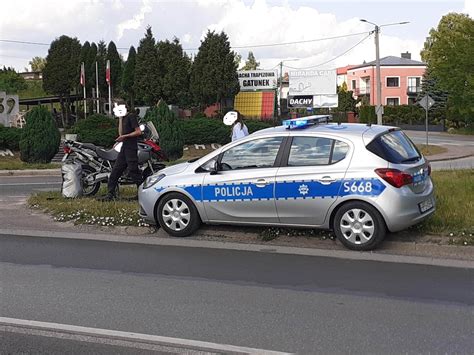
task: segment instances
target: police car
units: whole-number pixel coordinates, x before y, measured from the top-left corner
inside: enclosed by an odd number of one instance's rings
[[[149,223],[158,224],[170,235],[181,237],[191,235],[202,224],[223,224],[300,227],[332,229],[342,244],[353,250],[369,250],[375,248],[383,239],[387,231],[400,231],[425,219],[435,212],[435,200],[430,165],[406,135],[399,128],[377,125],[328,123],[329,116],[312,116],[304,118],[284,121],[282,126],[262,130],[226,145],[201,158],[166,168],[146,179],[139,190],[140,215]]]

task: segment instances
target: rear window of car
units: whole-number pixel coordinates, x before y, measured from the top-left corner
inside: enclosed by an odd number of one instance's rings
[[[391,131],[377,137],[365,147],[370,151],[380,157],[394,164],[403,164],[415,162],[421,159],[421,155],[416,147],[406,135],[400,130]]]

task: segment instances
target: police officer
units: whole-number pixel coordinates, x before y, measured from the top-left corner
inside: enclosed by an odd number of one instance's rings
[[[138,167],[138,158],[137,154],[138,148],[138,137],[142,134],[138,122],[137,117],[135,113],[128,113],[126,102],[121,99],[115,99],[113,111],[115,116],[119,119],[118,130],[119,135],[115,142],[122,142],[122,146],[116,161],[115,162],[110,176],[108,182],[108,194],[102,199],[105,201],[111,201],[117,198],[116,191],[119,179],[127,167],[129,172],[129,176],[138,186],[142,181],[142,177]]]

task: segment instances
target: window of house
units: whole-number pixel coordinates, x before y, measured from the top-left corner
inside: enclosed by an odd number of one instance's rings
[[[352,88],[351,86],[352,90],[354,90],[356,89],[356,80],[352,80]]]
[[[387,77],[386,80],[386,86],[389,87],[399,87],[399,78],[397,77]]]
[[[416,104],[416,99],[411,97],[409,97],[408,100],[408,105],[412,105]]]
[[[396,106],[400,104],[399,102],[399,98],[398,97],[396,98],[387,98],[386,100],[386,104],[389,106]]]

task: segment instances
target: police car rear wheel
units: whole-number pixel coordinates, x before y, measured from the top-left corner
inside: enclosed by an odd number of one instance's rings
[[[381,215],[374,207],[366,203],[355,201],[344,204],[337,212],[334,219],[333,229],[340,242],[349,249],[356,250],[372,250],[384,239],[386,232],[385,224]]]
[[[180,237],[189,236],[197,230],[200,224],[200,219],[196,208],[191,200],[187,197],[179,193],[171,193],[163,197],[163,198],[159,203],[157,209],[157,218],[160,225],[167,233],[173,236]]]

